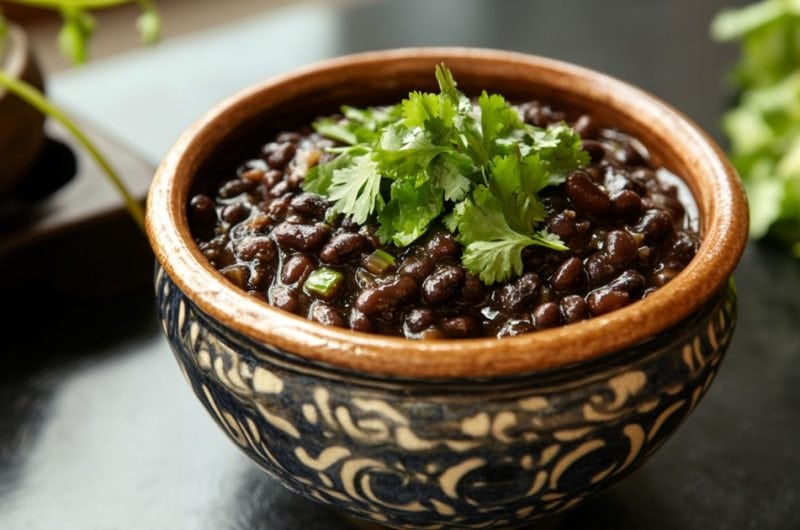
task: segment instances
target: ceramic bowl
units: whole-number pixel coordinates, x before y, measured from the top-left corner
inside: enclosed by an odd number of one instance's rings
[[[748,208],[738,179],[713,142],[681,114],[647,93],[602,74],[552,60],[506,52],[468,49],[410,49],[355,55],[326,62],[274,78],[223,101],[186,131],[158,170],[148,199],[147,228],[157,259],[156,289],[164,330],[193,391],[232,441],[289,489],[362,519],[393,528],[458,528],[515,527],[574,506],[625,477],[650,457],[697,405],[711,383],[731,339],[735,321],[735,294],[730,278],[745,244]],[[565,108],[589,112],[603,124],[614,124],[646,143],[656,162],[683,176],[697,200],[703,243],[687,269],[654,294],[621,310],[573,325],[509,338],[415,341],[361,333],[320,325],[271,307],[237,290],[206,262],[189,233],[186,208],[192,183],[257,129],[303,124],[319,113],[335,111],[340,104],[388,103],[414,89],[431,90],[435,64],[446,62],[467,94],[484,88],[514,99],[543,99]]]
[[[19,98],[0,88],[0,156],[3,162],[0,166],[0,196],[12,190],[26,174],[39,154],[45,138],[44,129],[44,116],[37,110]],[[32,51],[30,42],[24,31],[18,26],[9,24],[5,42],[0,44],[0,69],[13,78],[23,80],[42,90],[43,86],[42,76]]]

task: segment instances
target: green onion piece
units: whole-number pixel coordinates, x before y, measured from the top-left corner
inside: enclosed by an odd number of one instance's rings
[[[311,272],[304,284],[304,289],[307,293],[329,299],[334,297],[343,280],[343,274],[336,270],[326,267],[322,267]]]
[[[365,269],[374,274],[381,274],[387,271],[392,266],[395,264],[395,257],[381,249],[377,249],[364,259],[363,265]]]

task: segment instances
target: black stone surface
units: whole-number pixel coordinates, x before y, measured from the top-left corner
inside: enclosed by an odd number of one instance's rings
[[[190,394],[160,333],[149,287],[110,298],[91,298],[31,282],[28,296],[6,291],[1,305],[3,342],[0,369],[0,529],[68,529],[199,529],[340,530],[354,527],[327,509],[295,496],[253,466],[221,433]],[[735,276],[739,290],[739,328],[716,381],[694,414],[648,464],[623,483],[580,508],[543,524],[549,529],[667,530],[798,529],[800,520],[800,263],[768,245],[754,244],[748,248]],[[566,59],[611,73],[651,90],[687,113],[713,134],[728,99],[722,80],[736,50],[708,42],[706,29],[711,16],[724,2],[614,0],[561,2],[493,0],[407,0],[328,9],[336,22],[336,44],[327,54],[415,44],[461,44],[509,48]],[[207,36],[220,40],[238,30],[234,25]]]

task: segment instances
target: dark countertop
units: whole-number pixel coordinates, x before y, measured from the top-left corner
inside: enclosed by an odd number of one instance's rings
[[[289,493],[260,471],[229,443],[191,395],[158,328],[150,286],[142,285],[102,296],[44,283],[30,283],[24,298],[14,289],[3,294],[3,362],[0,377],[0,529],[68,529],[345,529],[351,526],[329,510]],[[417,44],[481,45],[539,53],[600,69],[647,88],[678,107],[717,137],[716,123],[728,100],[722,78],[736,50],[708,42],[706,29],[711,16],[724,2],[614,0],[569,2],[470,0],[368,2],[347,8],[297,6],[190,36],[54,77],[50,87],[60,101],[114,136],[153,167],[188,122],[225,95],[260,78],[315,60],[352,51]],[[576,528],[672,530],[800,529],[800,317],[800,263],[766,245],[750,245],[735,275],[740,295],[739,326],[716,382],[693,415],[649,463],[624,482],[583,507],[548,522],[546,528]]]

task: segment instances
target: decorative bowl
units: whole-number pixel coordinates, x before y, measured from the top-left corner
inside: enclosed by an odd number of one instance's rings
[[[695,408],[714,377],[734,332],[736,299],[731,277],[747,239],[747,203],[736,175],[713,142],[680,113],[647,93],[597,72],[551,60],[501,51],[449,48],[390,50],[339,58],[267,80],[220,103],[185,132],[159,168],[148,199],[147,230],[157,257],[156,290],[164,331],[192,390],[232,441],[289,489],[371,523],[396,528],[457,528],[516,527],[577,505],[625,477],[649,458]],[[507,338],[413,341],[324,326],[276,309],[237,290],[203,258],[188,229],[186,207],[194,181],[256,129],[304,123],[317,114],[336,110],[340,104],[389,103],[413,89],[431,89],[434,65],[445,62],[468,94],[484,88],[514,99],[542,99],[565,108],[589,112],[603,124],[613,124],[644,141],[656,162],[683,176],[697,202],[703,244],[689,266],[653,295],[622,309],[574,325]]]

